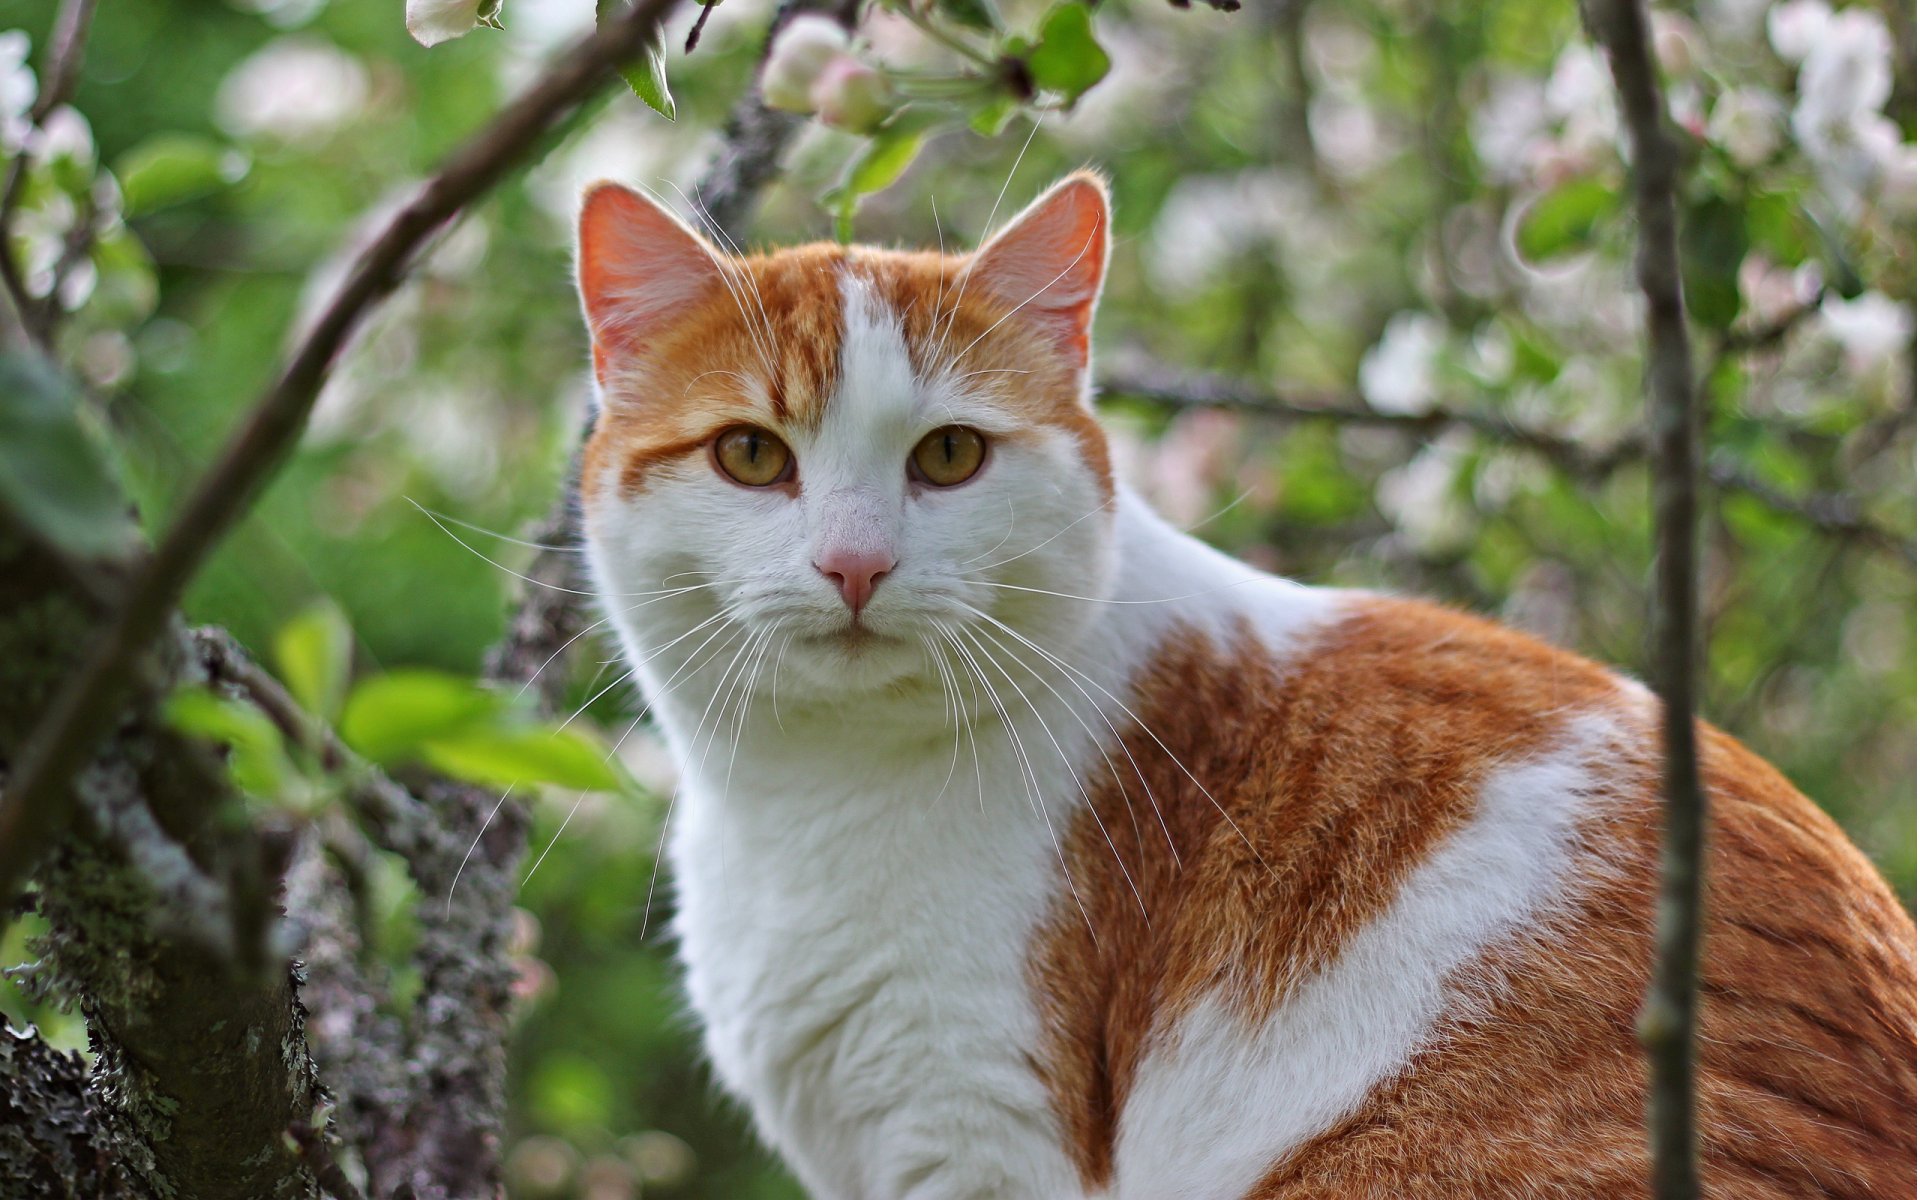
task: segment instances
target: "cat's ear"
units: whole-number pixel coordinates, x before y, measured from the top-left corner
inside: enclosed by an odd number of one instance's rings
[[[593,184],[585,193],[578,225],[577,271],[579,291],[592,340],[595,374],[605,383],[609,371],[645,352],[647,345],[689,307],[724,282],[717,251],[681,219],[651,199],[613,182]]]
[[[1106,180],[1091,171],[1079,171],[1054,185],[978,250],[968,276],[990,292],[1020,307],[1020,313],[1047,333],[1079,367],[1087,364],[1091,326],[1109,258],[1110,203]]]

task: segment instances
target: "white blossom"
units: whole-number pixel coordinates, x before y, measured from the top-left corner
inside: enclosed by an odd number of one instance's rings
[[[62,105],[46,115],[39,130],[29,136],[29,150],[37,158],[66,160],[90,170],[96,162],[96,151],[90,125],[84,116],[71,106]]]
[[[1492,80],[1487,99],[1476,108],[1471,119],[1473,147],[1490,176],[1502,183],[1515,183],[1528,179],[1541,147],[1551,138],[1542,86],[1538,81],[1519,76],[1499,75]]]
[[[462,36],[478,27],[482,0],[406,0],[405,21],[408,32],[421,45],[429,47]]]
[[[1881,15],[1855,7],[1834,15],[1828,20],[1801,63],[1797,87],[1800,99],[1794,114],[1795,127],[1804,142],[1813,139],[1819,129],[1845,126],[1861,115],[1878,111],[1892,93],[1891,37]]]
[[[1821,329],[1841,347],[1844,366],[1857,379],[1879,374],[1912,340],[1914,325],[1914,314],[1911,305],[1898,303],[1878,291],[1867,291],[1851,301],[1835,298],[1825,300],[1820,308]]]
[[[301,35],[274,40],[235,67],[221,84],[215,99],[215,118],[224,129],[237,136],[271,136],[297,142],[317,142],[359,113],[369,89],[367,72],[358,60],[329,42]]]
[[[1782,145],[1785,106],[1777,96],[1758,88],[1736,87],[1723,92],[1715,101],[1706,129],[1707,138],[1722,148],[1735,163],[1744,168],[1752,169],[1768,161]]]
[[[1761,322],[1771,324],[1780,322],[1812,302],[1818,296],[1822,283],[1822,273],[1818,262],[1808,262],[1790,269],[1777,266],[1764,255],[1756,252],[1743,259],[1736,276],[1743,309]]]
[[[1770,9],[1767,14],[1766,24],[1769,42],[1782,60],[1796,64],[1805,59],[1823,35],[1833,16],[1832,9],[1822,0],[1789,0]]]
[[[1460,494],[1459,481],[1464,458],[1472,443],[1471,435],[1456,429],[1443,434],[1406,464],[1384,474],[1376,487],[1375,502],[1404,538],[1420,551],[1435,553],[1459,547],[1472,536],[1472,514]]]
[[[31,48],[29,36],[21,30],[0,31],[0,147],[11,151],[17,149],[25,139],[28,127],[25,117],[35,101],[38,91],[36,77],[28,62]]]
[[[1620,130],[1612,81],[1602,55],[1590,45],[1575,44],[1564,49],[1557,59],[1544,93],[1549,114],[1560,121],[1560,132],[1551,158],[1559,163],[1565,173],[1578,174],[1590,171],[1617,154]]]
[[[1365,354],[1359,368],[1359,385],[1362,395],[1375,410],[1388,413],[1419,414],[1431,411],[1437,398],[1436,371],[1438,356],[1446,341],[1446,325],[1433,315],[1420,312],[1402,312],[1391,319],[1377,344]]]

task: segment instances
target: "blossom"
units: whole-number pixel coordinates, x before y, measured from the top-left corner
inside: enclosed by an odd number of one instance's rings
[[[761,93],[769,107],[797,113],[811,113],[817,108],[812,89],[831,63],[850,54],[850,41],[847,31],[831,18],[813,14],[804,14],[789,21],[774,40],[761,75]]]
[[[1776,266],[1765,255],[1755,252],[1743,259],[1737,271],[1737,282],[1744,310],[1764,323],[1773,324],[1783,321],[1815,300],[1822,286],[1822,273],[1818,262],[1807,262],[1792,270]]]
[[[274,40],[235,67],[221,84],[215,99],[216,120],[229,132],[241,136],[269,135],[297,142],[318,142],[356,114],[364,103],[369,87],[367,72],[358,60],[329,42],[303,35]]]
[[[1877,111],[1890,97],[1893,79],[1891,66],[1892,40],[1882,16],[1862,9],[1849,9],[1830,17],[1801,63],[1798,81],[1799,102],[1794,115],[1796,129],[1806,141],[1814,130],[1847,124],[1863,114]]]
[[[1796,64],[1805,59],[1824,34],[1834,14],[1824,0],[1789,0],[1769,10],[1766,21],[1769,42],[1783,61]]]
[[[1487,99],[1476,108],[1471,121],[1473,143],[1477,154],[1491,176],[1499,182],[1512,183],[1522,181],[1529,176],[1538,148],[1549,136],[1541,85],[1537,81],[1516,75],[1496,75],[1491,82]]]
[[[1359,371],[1359,389],[1369,404],[1377,411],[1400,414],[1421,414],[1432,410],[1437,394],[1435,372],[1438,356],[1446,340],[1445,326],[1439,319],[1427,313],[1404,312],[1395,316],[1388,324],[1378,343],[1364,356]]]
[[[416,41],[428,47],[462,36],[481,24],[482,0],[407,0],[405,14],[406,28]]]
[[[1656,58],[1663,72],[1670,77],[1690,74],[1697,68],[1700,57],[1698,29],[1691,20],[1679,14],[1665,10],[1654,10],[1651,14],[1651,24]]]
[[[1736,88],[1723,92],[1716,100],[1706,127],[1706,138],[1722,148],[1737,165],[1751,170],[1768,161],[1780,147],[1783,139],[1782,124],[1785,114],[1784,104],[1774,95],[1758,88]]]
[[[1856,378],[1870,377],[1880,372],[1911,340],[1913,333],[1913,312],[1910,306],[1898,303],[1878,291],[1867,291],[1851,301],[1830,297],[1820,308],[1821,329],[1841,347],[1844,366]]]
[[[849,55],[840,55],[830,60],[815,80],[808,96],[822,123],[859,133],[872,132],[892,113],[896,105],[891,84],[876,70]]]
[[[1460,476],[1472,445],[1471,436],[1456,428],[1442,435],[1403,466],[1384,473],[1375,488],[1376,505],[1415,549],[1432,554],[1455,548],[1470,540],[1473,530],[1473,516],[1460,492]]]
[[[30,41],[27,34],[19,30],[0,31],[0,146],[12,150],[19,147],[27,132],[26,116],[38,95],[36,77],[29,63]]]

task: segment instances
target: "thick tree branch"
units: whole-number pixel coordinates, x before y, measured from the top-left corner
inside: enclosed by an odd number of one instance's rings
[[[584,39],[429,180],[365,251],[297,347],[275,385],[262,397],[219,457],[198,483],[166,536],[131,582],[121,606],[98,636],[93,653],[65,687],[27,745],[0,812],[0,901],[12,896],[33,858],[65,820],[64,788],[107,730],[134,680],[140,657],[165,625],[185,587],[226,532],[237,522],[295,444],[332,362],[371,307],[396,287],[418,248],[456,213],[499,181],[557,121],[605,84],[616,67],[640,54],[675,0],[643,0]]]
[[[1694,718],[1699,661],[1697,535],[1700,462],[1694,380],[1679,266],[1677,203],[1678,150],[1666,127],[1666,111],[1643,0],[1593,0],[1587,15],[1608,56],[1629,137],[1638,239],[1636,273],[1646,304],[1648,421],[1651,437],[1656,556],[1650,658],[1662,708],[1666,818],[1653,973],[1641,1013],[1640,1032],[1650,1065],[1647,1117],[1654,1195],[1661,1200],[1690,1200],[1699,1194],[1695,1093],[1696,1035],[1707,800],[1699,776]]]
[[[1343,392],[1286,392],[1206,373],[1183,371],[1133,358],[1103,372],[1099,387],[1102,399],[1128,399],[1168,408],[1209,408],[1243,412],[1283,421],[1318,421],[1404,430],[1427,437],[1451,428],[1465,428],[1499,442],[1532,451],[1575,478],[1595,481],[1650,457],[1647,440],[1634,434],[1598,448],[1558,433],[1523,426],[1492,413],[1443,409],[1422,413],[1389,413],[1370,408],[1359,397]],[[1858,497],[1839,492],[1817,492],[1796,496],[1769,484],[1738,467],[1724,463],[1710,463],[1705,476],[1721,491],[1749,496],[1776,511],[1796,517],[1823,534],[1889,554],[1911,564],[1916,560],[1913,540],[1870,519]]]

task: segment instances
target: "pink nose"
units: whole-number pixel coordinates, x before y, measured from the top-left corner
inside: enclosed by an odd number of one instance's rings
[[[815,561],[816,568],[839,589],[846,603],[856,617],[869,600],[876,585],[896,564],[894,555],[882,552],[836,550]]]

